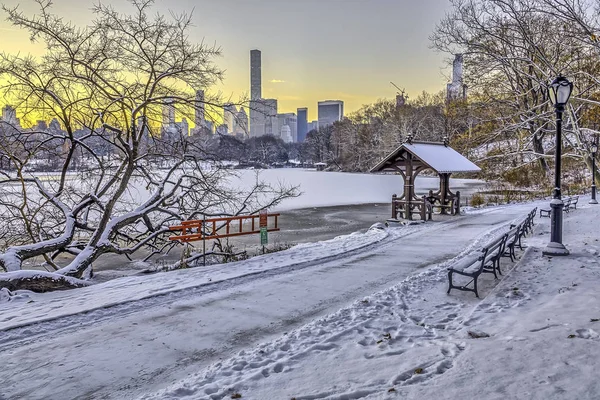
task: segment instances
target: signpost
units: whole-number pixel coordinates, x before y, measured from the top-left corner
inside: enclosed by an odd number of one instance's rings
[[[268,215],[266,210],[261,210],[259,213],[259,218],[260,236],[261,244],[263,247],[263,255],[265,251],[265,250],[264,246],[268,244],[268,229],[267,231],[268,223],[268,219],[267,215]]]

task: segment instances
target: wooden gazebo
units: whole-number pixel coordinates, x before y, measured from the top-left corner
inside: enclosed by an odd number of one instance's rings
[[[447,142],[422,142],[414,141],[410,138],[370,170],[374,173],[380,172],[399,173],[404,181],[404,190],[402,196],[392,195],[392,219],[402,218],[412,220],[413,214],[417,214],[422,220],[431,219],[432,208],[440,208],[440,213],[445,214],[449,211],[452,215],[460,212],[460,192],[453,193],[450,189],[449,182],[451,173],[464,172],[479,172],[480,168],[449,146]],[[430,168],[439,175],[440,181],[439,190],[434,193],[431,189],[428,195],[418,198],[415,192],[414,183],[418,174]]]

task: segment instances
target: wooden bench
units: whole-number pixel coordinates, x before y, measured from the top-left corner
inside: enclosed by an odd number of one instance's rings
[[[493,273],[497,279],[497,271],[500,272],[500,259],[504,253],[505,246],[508,235],[505,233],[495,238],[480,250],[470,254],[459,261],[448,269],[449,287],[447,293],[449,294],[453,288],[464,291],[473,291],[478,298],[478,294],[477,283],[478,277],[485,272]],[[456,274],[472,278],[467,284],[458,286],[453,284],[453,274]],[[473,282],[473,288],[468,287]]]

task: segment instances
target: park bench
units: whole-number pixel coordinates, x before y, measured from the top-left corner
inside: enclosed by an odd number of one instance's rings
[[[447,294],[453,289],[457,289],[463,291],[473,291],[478,298],[477,281],[479,276],[485,272],[493,273],[497,279],[496,271],[500,272],[500,259],[504,253],[506,241],[508,236],[506,233],[496,237],[480,250],[470,254],[459,261],[448,269],[449,286]],[[463,276],[471,278],[471,281],[464,285],[457,286],[453,282],[453,274],[457,274]],[[473,288],[468,287],[473,282]]]
[[[579,196],[574,196],[570,198],[572,199],[571,200],[568,207],[570,209],[577,209],[577,205],[579,198]]]
[[[503,256],[511,258],[511,261],[514,261],[516,256],[515,252],[515,248],[518,244],[520,247],[520,238],[524,230],[525,221],[523,221],[517,225],[511,225],[511,228],[507,234],[506,250]]]
[[[496,237],[485,245],[481,250],[476,251],[461,259],[448,269],[449,287],[447,293],[449,294],[452,289],[456,289],[466,291],[473,291],[478,298],[477,283],[478,276],[485,272],[493,273],[496,279],[498,272],[501,276],[500,262],[501,256],[510,257],[512,262],[516,259],[515,248],[517,245],[522,251],[521,238],[530,232],[533,232],[534,219],[537,213],[537,206],[519,223],[510,225],[509,231]],[[453,283],[453,274],[456,274],[472,278],[467,284],[459,286]],[[473,288],[468,287],[473,282]]]
[[[577,201],[578,203],[579,196],[573,196],[575,197],[571,197],[563,198],[563,205],[564,203],[563,211],[568,213],[571,209],[576,209]],[[540,212],[539,214],[540,218],[543,217],[550,217],[551,213],[551,209],[544,209],[540,208]]]

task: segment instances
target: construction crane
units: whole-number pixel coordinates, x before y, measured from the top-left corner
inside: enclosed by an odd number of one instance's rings
[[[408,95],[406,93],[404,88],[402,89],[397,86],[397,85],[390,81],[390,85],[391,84],[398,90],[396,98],[396,105],[399,106],[404,105],[407,99],[408,99]]]

